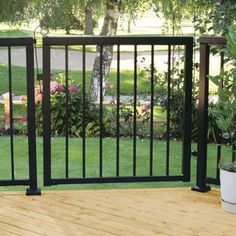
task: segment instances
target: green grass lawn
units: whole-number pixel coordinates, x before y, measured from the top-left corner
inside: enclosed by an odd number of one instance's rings
[[[26,68],[18,66],[12,66],[12,86],[13,84],[12,90],[15,95],[19,95],[26,94]],[[134,90],[134,85],[133,81],[134,79],[134,75],[132,70],[122,70],[120,76],[120,93],[124,95],[132,95]],[[1,94],[5,93],[9,91],[8,71],[8,67],[4,64],[0,64],[0,88]],[[150,93],[150,84],[144,79],[138,76],[138,94],[145,94]],[[69,71],[69,77],[76,83],[82,85],[82,71]],[[117,75],[115,70],[111,70],[110,75],[109,82],[113,84],[116,91],[116,85]],[[92,76],[92,71],[86,71],[86,88],[88,92]],[[112,95],[113,91],[107,89],[106,94],[108,95]],[[53,70],[52,72],[56,73],[57,71]]]
[[[43,187],[43,150],[42,152],[43,142],[42,138],[37,138],[38,181],[41,188],[46,189],[70,189],[93,188],[132,188],[157,187],[191,186],[195,184],[196,168],[196,159],[192,157],[191,179],[191,183],[173,182],[165,182],[161,183],[157,182],[147,183],[98,184],[78,185],[61,185],[49,187]],[[16,179],[24,178],[28,178],[28,159],[27,155],[28,151],[27,142],[27,138],[23,136],[15,136],[14,140],[15,166],[15,175]],[[52,138],[52,177],[57,178],[65,178],[65,138]],[[69,177],[82,177],[82,146],[80,138],[71,138],[69,141]],[[88,177],[94,177],[98,176],[99,162],[99,142],[98,138],[86,138],[86,173]],[[116,143],[114,138],[107,138],[103,140],[103,172],[104,176],[115,176],[116,164]],[[132,139],[126,138],[120,140],[120,176],[132,176]],[[149,175],[149,146],[150,142],[147,138],[143,140],[137,140],[137,176]],[[9,143],[10,141],[8,137],[0,137],[0,148],[2,154],[0,160],[0,179],[6,179],[10,178],[10,156]],[[158,141],[154,140],[154,175],[165,175],[166,145],[164,141]],[[182,148],[181,142],[171,141],[170,146],[171,153],[170,156],[170,175],[177,175],[181,174]],[[216,170],[216,145],[210,144],[208,148],[208,175],[213,177]],[[230,147],[223,146],[222,151],[224,157],[230,157]],[[0,190],[23,190],[26,188],[21,186],[19,187],[0,187]],[[197,144],[193,144],[191,149],[195,150]]]

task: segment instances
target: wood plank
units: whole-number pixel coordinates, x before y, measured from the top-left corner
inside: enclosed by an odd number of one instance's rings
[[[173,236],[177,235],[198,235],[203,236],[220,235],[232,235],[236,227],[235,215],[229,214],[223,211],[220,204],[220,193],[218,189],[214,189],[210,192],[206,193],[199,193],[191,191],[189,188],[164,188],[160,189],[127,189],[105,190],[93,190],[53,191],[43,192],[43,196],[26,196],[21,193],[0,193],[0,203],[2,207],[0,209],[0,235],[44,235],[130,235],[169,235]]]

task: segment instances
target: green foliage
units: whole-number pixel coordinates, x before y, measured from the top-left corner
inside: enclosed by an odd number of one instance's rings
[[[157,15],[157,16],[162,17],[165,19],[165,24],[163,27],[164,33],[172,33],[172,35],[177,35],[179,34],[181,30],[180,28],[182,20],[190,19],[197,15],[201,18],[206,8],[207,9],[208,9],[210,0],[167,0],[153,0],[153,3],[155,7],[154,9]]]
[[[40,14],[40,23],[43,28],[53,29],[55,30],[59,28],[61,29],[65,29],[67,34],[68,33],[69,33],[71,29],[82,29],[82,24],[78,18],[76,17],[78,9],[77,2],[79,1],[75,0],[41,0],[43,1],[39,1],[38,10]]]
[[[184,71],[182,67],[182,62],[175,62],[175,63],[170,71],[170,73],[166,72],[160,72],[154,67],[154,97],[155,103],[161,105],[163,113],[169,110],[170,116],[170,135],[175,138],[181,138],[183,134],[183,128],[184,106]],[[194,136],[197,125],[197,98],[198,100],[197,91],[197,84],[193,83],[193,88],[192,93],[193,91],[192,102],[192,132]],[[150,66],[146,66],[141,69],[139,73],[142,77],[146,78],[147,81],[150,85],[151,76],[150,78],[151,72],[151,64]],[[170,88],[170,97],[168,103],[168,80],[169,76],[171,81]]]
[[[152,2],[152,0],[148,0],[144,1],[140,0],[123,0],[121,6],[121,19],[122,21],[126,20],[128,23],[128,28],[127,30],[130,34],[131,30],[130,25],[132,21],[134,21],[140,16],[147,10],[151,8]]]
[[[227,34],[229,30],[229,26],[233,24],[236,20],[236,1],[234,0],[217,0],[213,1],[209,1],[209,4],[207,9],[206,10],[204,15],[196,16],[196,27],[200,34],[217,35],[223,35]]]
[[[236,172],[236,162],[231,162],[223,163],[223,162],[219,164],[219,168],[226,171],[231,172]]]
[[[226,51],[228,56],[230,60],[229,61],[228,70],[224,71],[223,69],[220,74],[221,75],[215,76],[209,76],[209,79],[218,86],[218,101],[209,111],[210,115],[213,117],[218,128],[223,134],[222,135],[225,139],[229,139],[229,142],[235,143],[236,139],[236,65],[236,36],[236,27],[234,26],[230,28],[230,31],[227,37],[227,44]],[[223,86],[220,86],[222,80],[223,82]]]
[[[98,113],[95,105],[91,103],[90,98],[87,94],[85,97],[85,101],[83,101],[83,97],[81,89],[79,85],[74,85],[73,81],[69,80],[68,85],[68,91],[66,87],[65,79],[63,74],[57,74],[53,79],[50,86],[51,92],[50,100],[51,120],[51,131],[53,136],[65,136],[68,132],[68,135],[73,136],[82,136],[83,131],[82,127],[83,123],[83,105],[85,108],[84,124],[85,126],[87,136],[96,134],[99,131],[98,126]],[[40,136],[42,133],[42,105],[40,100],[36,105],[36,114],[37,132]]]
[[[102,5],[102,0],[97,1],[87,0],[42,0],[38,2],[38,10],[40,21],[42,27],[55,30],[62,29],[66,30],[66,33],[69,34],[71,29],[83,30],[86,26],[85,18],[87,13],[91,13],[92,21],[93,26],[96,25],[96,22],[101,13]]]
[[[7,22],[14,23],[19,22],[23,20],[28,20],[35,16],[34,11],[35,4],[36,0],[1,0],[0,3],[0,21],[3,22]]]

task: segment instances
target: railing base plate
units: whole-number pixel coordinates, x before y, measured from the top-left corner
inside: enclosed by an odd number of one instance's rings
[[[37,196],[41,195],[41,190],[42,189],[38,188],[35,190],[33,190],[29,188],[27,188],[26,191],[26,195],[28,196],[37,195]]]
[[[190,189],[193,191],[202,192],[204,192],[202,193],[207,192],[211,190],[211,188],[208,184],[207,186],[202,187],[196,186],[194,186]]]

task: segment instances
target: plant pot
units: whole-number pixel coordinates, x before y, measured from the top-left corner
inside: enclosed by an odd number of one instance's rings
[[[222,207],[225,211],[236,214],[236,172],[231,172],[220,169],[220,174],[221,192],[221,199]]]

